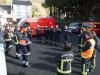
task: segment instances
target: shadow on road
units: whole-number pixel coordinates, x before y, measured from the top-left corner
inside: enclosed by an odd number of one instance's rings
[[[81,72],[77,71],[73,70],[75,71],[72,71],[72,75],[81,75]]]
[[[10,55],[5,55],[11,58],[16,59],[16,57],[9,54]]]
[[[7,75],[27,75],[23,72],[20,72],[16,74],[12,73],[14,74],[7,72]]]
[[[55,72],[56,70],[56,66],[44,63],[38,63],[32,64],[31,62],[31,67],[37,69],[44,70],[52,72]]]
[[[51,56],[55,56],[59,53],[56,52],[48,51],[41,51],[39,52],[43,55]]]
[[[10,59],[6,59],[6,62],[9,63],[13,64],[17,66],[23,67],[22,64],[18,63],[15,61]]]
[[[54,51],[62,51],[62,48],[50,47],[46,49],[48,49]]]

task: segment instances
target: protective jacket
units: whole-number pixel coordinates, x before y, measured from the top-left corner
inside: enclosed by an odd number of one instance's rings
[[[95,48],[95,40],[94,39],[90,39],[86,41],[83,46],[81,54],[81,57],[88,59],[91,58],[95,49],[94,46]]]
[[[59,75],[63,75],[71,73],[72,69],[71,68],[71,63],[73,59],[74,56],[72,51],[63,51],[65,52],[61,52],[58,58],[57,69],[57,74]]]

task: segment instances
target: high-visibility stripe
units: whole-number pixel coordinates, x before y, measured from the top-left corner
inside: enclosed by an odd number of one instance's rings
[[[3,39],[6,41],[11,41],[13,39]]]
[[[20,57],[21,57],[21,54],[16,53],[17,56]]]
[[[82,73],[82,75],[87,75],[87,71],[86,73]]]
[[[30,52],[26,54],[22,54],[25,55],[30,55],[31,53]]]
[[[57,71],[63,74],[70,73],[71,73],[71,70],[65,71],[63,71],[57,67]]]
[[[5,59],[4,48],[4,44],[2,43],[0,43],[0,75],[7,75],[6,63]]]
[[[84,63],[83,65],[83,69],[82,73],[85,73],[85,68],[86,68]]]
[[[15,35],[16,40],[15,44],[18,44],[19,43],[17,35]]]
[[[70,70],[64,71],[63,72],[63,67],[65,66],[63,66],[65,62],[68,62],[73,60],[71,59],[62,59],[61,62],[61,68],[60,70],[57,66],[57,71],[63,74],[70,73],[71,73],[71,62],[70,64],[69,67],[70,65]]]
[[[63,71],[63,65],[64,63],[61,59],[61,71]]]

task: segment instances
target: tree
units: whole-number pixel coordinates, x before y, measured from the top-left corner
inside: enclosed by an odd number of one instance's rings
[[[84,0],[86,1],[82,0],[45,0],[45,4],[44,2],[45,7],[49,7],[50,9],[50,13],[51,11],[52,16],[57,16],[57,15],[61,16],[61,14],[65,14],[67,19],[88,19],[93,16],[98,14],[99,12],[100,14],[100,11],[98,11],[96,10],[100,8],[100,1],[98,0]],[[99,6],[96,5],[99,4]]]

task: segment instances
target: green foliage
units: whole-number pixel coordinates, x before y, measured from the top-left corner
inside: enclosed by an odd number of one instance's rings
[[[59,16],[64,13],[67,13],[70,18],[71,15],[74,19],[74,17],[77,18],[82,18],[80,19],[84,18],[83,19],[87,18],[85,19],[90,18],[91,15],[92,17],[96,15],[98,15],[96,14],[100,13],[100,11],[97,11],[99,12],[97,13],[96,9],[99,7],[99,9],[100,10],[100,0],[45,0],[45,3],[43,3],[44,8],[45,7],[49,7],[50,8],[50,12],[54,12],[52,14],[54,13],[54,17],[56,13],[57,14],[59,15]],[[97,5],[99,4],[99,5],[98,7]],[[64,12],[59,12],[62,11]]]

